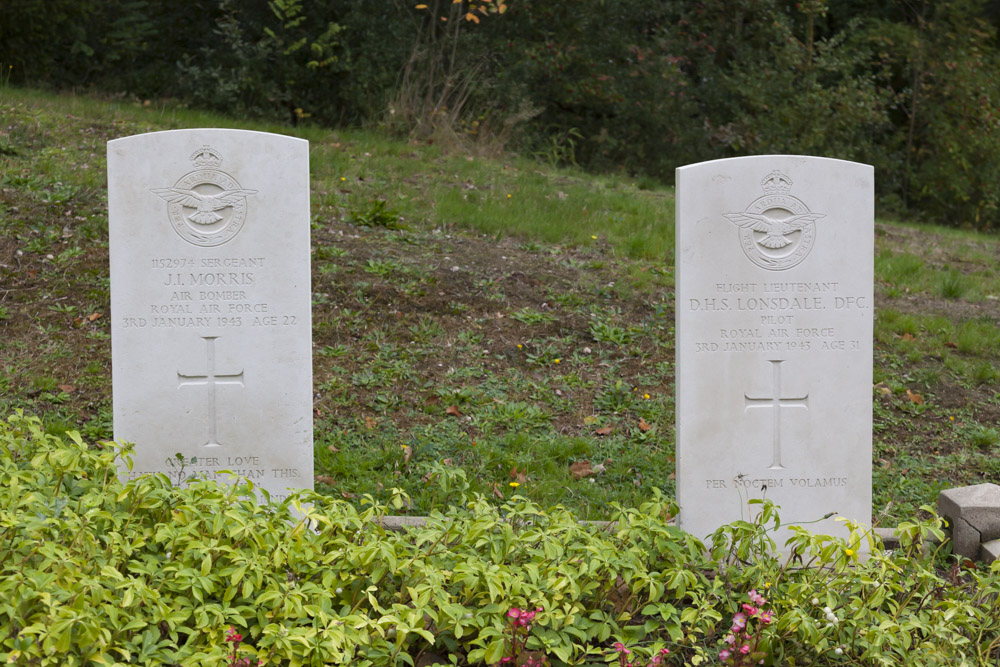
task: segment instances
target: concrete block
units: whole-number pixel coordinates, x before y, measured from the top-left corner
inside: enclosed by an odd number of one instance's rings
[[[898,538],[894,533],[895,529],[889,528],[875,527],[874,532],[882,539],[885,549],[898,549],[900,546],[900,542]]]
[[[1000,539],[996,539],[981,544],[980,560],[988,564],[1000,558]]]
[[[948,489],[941,492],[938,501],[938,512],[947,519],[951,527],[954,553],[973,559],[980,558],[980,544],[1000,538],[1000,485],[985,483],[977,485]]]

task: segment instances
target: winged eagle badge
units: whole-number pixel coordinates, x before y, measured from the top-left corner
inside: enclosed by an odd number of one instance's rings
[[[796,231],[801,231],[807,224],[825,216],[826,214],[810,213],[795,215],[782,220],[778,220],[765,215],[747,212],[724,214],[727,219],[742,228],[764,233],[764,237],[758,240],[759,244],[770,249],[781,249],[793,242],[786,237]]]
[[[171,187],[151,189],[153,192],[168,202],[178,204],[184,207],[198,209],[192,214],[187,217],[188,221],[201,225],[209,225],[222,220],[223,216],[215,212],[232,206],[238,203],[240,199],[256,194],[257,190],[240,189],[224,190],[215,194],[201,194],[194,190]]]

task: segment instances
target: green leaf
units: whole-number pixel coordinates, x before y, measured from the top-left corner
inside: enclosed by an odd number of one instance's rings
[[[230,578],[230,585],[235,586],[240,579],[244,576],[247,570],[248,566],[247,565],[243,565],[235,569]]]
[[[485,661],[489,664],[496,664],[504,657],[505,643],[504,639],[500,638],[493,641],[486,647],[484,655]]]
[[[556,655],[561,660],[566,663],[570,662],[572,654],[572,645],[559,645],[561,646],[549,647],[548,650]]]
[[[206,553],[202,561],[200,569],[202,576],[208,576],[211,571],[212,561],[211,554]]]

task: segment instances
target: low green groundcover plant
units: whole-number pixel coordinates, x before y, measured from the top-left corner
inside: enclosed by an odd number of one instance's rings
[[[668,523],[677,508],[659,495],[637,509],[620,509],[612,526],[584,525],[560,507],[545,511],[518,497],[496,506],[479,496],[431,517],[424,526],[401,532],[384,530],[378,520],[392,508],[365,501],[360,507],[311,493],[300,493],[281,503],[257,502],[252,484],[243,479],[230,486],[200,479],[176,488],[163,476],[145,476],[123,485],[116,477],[116,462],[128,460],[128,450],[112,443],[85,444],[75,432],[60,438],[47,434],[38,420],[18,413],[0,423],[0,659],[19,665],[357,665],[501,664],[518,665],[614,664],[622,665],[956,665],[993,664],[1000,654],[1000,563],[984,569],[920,547],[924,538],[941,533],[938,517],[901,526],[903,549],[886,553],[876,537],[855,526],[847,540],[797,530],[788,547],[797,555],[788,562],[769,556],[769,532],[779,524],[775,506],[763,502],[754,521],[723,526],[713,537],[712,550]],[[447,477],[450,485],[464,483],[460,470]]]

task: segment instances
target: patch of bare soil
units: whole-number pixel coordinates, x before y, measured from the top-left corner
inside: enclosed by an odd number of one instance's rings
[[[392,388],[402,393],[410,409],[395,410],[392,420],[403,429],[435,419],[421,410],[440,387],[455,386],[455,372],[474,367],[487,376],[508,376],[515,371],[544,385],[549,371],[531,363],[529,356],[550,343],[564,357],[598,347],[590,336],[591,312],[612,312],[623,327],[649,319],[655,294],[630,294],[627,285],[616,291],[615,283],[625,271],[613,257],[602,252],[532,247],[510,239],[500,240],[466,234],[393,232],[331,222],[313,235],[315,245],[336,249],[337,258],[314,260],[314,291],[319,297],[314,308],[314,342],[318,351],[328,346],[361,346],[377,330],[386,342],[415,352],[417,377]],[[655,341],[636,340],[631,349],[644,351],[596,363],[593,371],[580,371],[582,385],[595,382],[602,374],[601,364],[614,363],[617,374],[634,378],[660,361],[672,360],[672,349],[658,348]],[[553,415],[554,427],[561,433],[581,432],[584,417],[592,412],[593,386],[585,391],[562,387],[566,400],[579,401],[576,412]],[[362,372],[371,355],[342,356],[329,363],[320,357],[315,364],[316,383],[320,386],[340,375]],[[316,407],[327,417],[364,410],[385,387],[352,387],[356,402],[352,409],[320,398]],[[372,273],[385,264],[402,267],[387,275]],[[672,374],[655,388],[669,393]],[[672,323],[672,307],[659,315]]]

